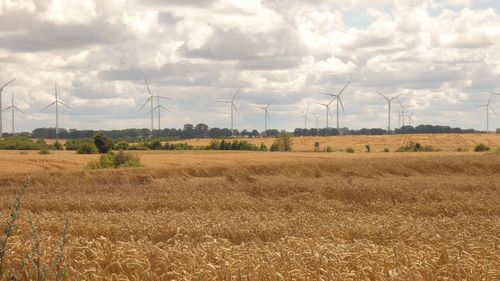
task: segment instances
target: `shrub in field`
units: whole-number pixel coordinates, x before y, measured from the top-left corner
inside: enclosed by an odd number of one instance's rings
[[[178,143],[172,144],[166,143],[163,147],[164,150],[190,150],[194,149],[194,147],[186,143]]]
[[[130,145],[129,144],[129,143],[123,140],[118,141],[115,145],[115,149],[118,150],[128,150]]]
[[[345,150],[347,153],[353,153],[356,151],[352,148],[350,147]]]
[[[31,139],[24,137],[12,136],[14,137],[8,137],[1,140],[0,141],[0,149],[7,150],[37,150],[41,148],[43,146],[47,146],[49,145],[44,145],[37,143],[33,142]]]
[[[410,142],[408,145],[399,147],[396,151],[397,152],[433,152],[440,151],[439,149],[435,149],[433,146],[429,145],[423,146],[419,143],[416,143]]]
[[[93,143],[90,141],[83,141],[78,144],[77,151],[78,154],[95,154],[98,152],[97,148],[94,143]]]
[[[94,137],[94,143],[97,149],[101,154],[106,153],[112,150],[113,148],[113,143],[111,139],[102,132],[97,132]]]
[[[477,144],[474,149],[475,152],[480,152],[489,151],[490,149],[491,148],[487,145],[480,143],[482,144]]]
[[[41,148],[38,153],[42,155],[45,155],[50,154],[50,151],[46,148]]]
[[[333,152],[333,150],[331,146],[327,146],[326,148],[326,152]]]
[[[263,143],[262,142],[259,148],[259,151],[268,151],[269,150],[267,146]]]
[[[383,153],[384,151],[385,153],[390,152],[389,148],[384,147],[386,148],[383,149]]]
[[[62,144],[58,141],[56,141],[53,145],[54,149],[57,150],[63,150],[64,148]]]
[[[369,153],[371,152],[371,145],[365,145],[366,152]]]
[[[95,160],[88,163],[88,167],[92,169],[116,168],[135,167],[141,167],[142,165],[139,157],[131,153],[120,150],[118,153],[110,152],[101,155],[98,160]]]
[[[469,150],[466,148],[459,147],[459,149],[458,147],[456,151],[459,152],[466,152]]]
[[[281,132],[276,140],[275,140],[270,149],[270,151],[292,151],[292,145],[293,143],[291,138],[289,134],[285,132]]]
[[[163,147],[160,140],[156,139],[152,139],[154,140],[146,141],[145,140],[144,146],[151,150],[161,150]]]

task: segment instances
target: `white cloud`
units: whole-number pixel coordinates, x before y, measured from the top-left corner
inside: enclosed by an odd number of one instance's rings
[[[211,126],[228,126],[226,108],[218,107],[213,100],[231,95],[238,86],[243,88],[238,126],[249,129],[260,126],[261,114],[249,105],[257,103],[263,104],[275,97],[279,102],[273,109],[273,126],[287,129],[302,126],[304,104],[311,104],[311,111],[323,117],[324,109],[312,105],[313,101],[323,99],[313,91],[340,89],[347,80],[354,80],[343,97],[347,112],[344,125],[355,128],[371,126],[385,127],[385,116],[378,114],[385,105],[374,92],[381,88],[392,94],[404,93],[404,102],[412,105],[418,122],[483,127],[483,116],[473,108],[488,98],[478,91],[500,88],[500,13],[495,1],[438,0],[368,0],[260,1],[212,0],[208,1],[176,0],[166,2],[157,0],[64,1],[20,0],[0,0],[0,83],[12,76],[19,78],[5,93],[16,90],[18,103],[29,113],[20,119],[17,127],[25,130],[52,125],[52,112],[39,113],[39,109],[53,98],[54,81],[58,83],[61,95],[75,109],[61,112],[65,119],[62,125],[83,128],[148,127],[146,115],[136,111],[146,94],[143,78],[148,78],[152,88],[172,98],[168,105],[172,112],[165,115],[164,125],[179,127],[186,121],[207,123]],[[500,119],[493,123],[500,128]]]

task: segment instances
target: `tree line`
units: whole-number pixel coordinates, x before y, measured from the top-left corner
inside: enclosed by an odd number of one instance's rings
[[[228,138],[232,136],[251,138],[264,136],[271,137],[275,137],[279,135],[280,131],[276,129],[269,129],[263,133],[256,130],[235,130],[231,135],[231,130],[227,128],[219,128],[215,127],[211,128],[206,124],[200,123],[195,125],[191,124],[185,124],[182,129],[168,128],[160,130],[153,130],[153,136],[157,138],[174,140],[179,139],[208,138]],[[136,140],[143,139],[152,135],[150,129],[144,129],[100,130],[95,130],[59,129],[59,137],[62,139],[81,139],[92,138],[97,132],[101,131],[113,139]],[[296,128],[292,133],[293,136],[326,136],[347,135],[382,135],[387,134],[387,130],[379,128],[364,128],[356,130],[352,130],[348,128],[341,128],[340,132],[335,128],[322,128],[318,129],[314,128],[307,129],[303,128]],[[425,134],[448,133],[483,133],[480,131],[469,129],[453,128],[449,126],[429,125],[420,125],[415,127],[411,126],[405,126],[400,128],[394,129],[392,133],[397,134]],[[55,128],[38,128],[29,133],[27,132],[19,134],[31,138],[56,138]],[[3,136],[10,136],[6,132]],[[500,133],[498,129],[496,133]]]

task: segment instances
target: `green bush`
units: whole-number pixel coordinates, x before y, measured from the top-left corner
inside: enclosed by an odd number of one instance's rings
[[[275,140],[270,149],[270,151],[292,151],[292,145],[293,143],[291,138],[289,134],[285,132],[281,132],[278,137],[279,138]]]
[[[111,139],[102,132],[97,132],[94,137],[94,143],[97,148],[98,152],[102,154],[106,153],[112,150],[113,148],[113,143]]]
[[[333,152],[333,148],[331,146],[327,146],[326,148],[326,152]]]
[[[98,160],[95,160],[88,163],[88,167],[91,169],[117,168],[136,167],[141,167],[142,165],[139,157],[131,153],[121,150],[116,153],[110,152],[101,155]]]
[[[347,153],[353,153],[356,151],[352,148],[350,147],[345,150]]]
[[[77,153],[80,154],[95,154],[98,152],[97,148],[94,143],[93,143],[90,141],[83,141],[85,142],[80,142],[77,148]]]
[[[51,153],[50,152],[47,148],[43,147],[45,148],[41,148],[38,153],[42,155],[46,155]]]
[[[264,152],[269,150],[267,146],[263,143],[262,142],[259,148],[259,151],[264,151]]]
[[[62,150],[64,149],[62,144],[58,141],[56,141],[53,145],[54,149],[57,150]]]
[[[130,145],[129,144],[129,143],[123,140],[118,141],[115,145],[115,149],[118,150],[128,150]]]
[[[5,150],[38,150],[44,147],[48,148],[48,144],[42,144],[36,143],[32,140],[26,137],[14,136],[10,137],[8,137],[0,140],[0,149]]]
[[[474,149],[475,152],[480,152],[489,151],[490,149],[491,148],[487,145],[480,143],[482,144],[477,144]]]
[[[144,144],[144,146],[148,148],[150,150],[161,150],[163,147],[160,140],[156,139],[152,139],[154,140],[145,141]]]
[[[93,139],[88,138],[86,139],[75,139],[67,140],[64,145],[66,150],[76,151],[82,143],[86,142],[87,143],[92,143],[93,145]]]
[[[435,152],[440,151],[439,149],[435,149],[433,146],[429,145],[423,146],[419,143],[415,143],[411,142],[406,146],[402,146],[397,149],[396,152]]]
[[[459,152],[466,152],[469,150],[466,148],[459,147],[459,149],[458,147],[456,151]]]

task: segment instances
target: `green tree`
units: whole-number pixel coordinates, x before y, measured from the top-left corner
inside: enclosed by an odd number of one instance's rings
[[[112,150],[113,146],[113,141],[107,136],[102,132],[97,132],[94,137],[94,143],[97,148],[98,152],[102,154],[106,153]]]

